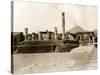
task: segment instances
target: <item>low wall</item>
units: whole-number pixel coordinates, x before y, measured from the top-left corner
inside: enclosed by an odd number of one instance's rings
[[[76,47],[78,47],[78,43],[74,41],[66,41],[68,42],[64,41],[60,40],[61,41],[32,41],[22,42],[22,45],[14,46],[14,49],[18,50],[17,51],[17,53],[39,53],[52,52],[70,52],[71,50],[72,49]]]

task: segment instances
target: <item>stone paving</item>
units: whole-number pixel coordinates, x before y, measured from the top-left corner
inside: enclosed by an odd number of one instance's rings
[[[14,56],[14,73],[17,74],[21,74],[34,73],[49,72],[65,71],[74,70],[80,70],[95,69],[97,68],[97,49],[92,45],[88,46],[82,46],[74,49],[70,52],[60,53],[39,53],[23,54],[16,54],[12,55]]]

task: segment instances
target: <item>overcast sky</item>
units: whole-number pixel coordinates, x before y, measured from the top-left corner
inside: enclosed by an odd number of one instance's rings
[[[58,32],[62,32],[62,20],[61,13],[64,12],[65,12],[65,29],[66,31],[73,27],[77,25],[81,27],[86,30],[93,30],[97,28],[97,8],[96,6],[92,6],[78,5],[63,4],[49,3],[42,3],[26,2],[14,2],[14,32],[24,32],[24,29],[27,27],[29,31],[29,33],[33,32],[46,31],[44,30],[54,31],[54,27],[57,27],[58,31]]]

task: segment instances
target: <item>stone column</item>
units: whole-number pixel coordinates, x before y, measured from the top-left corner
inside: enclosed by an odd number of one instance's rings
[[[92,37],[93,43],[94,44],[95,44],[95,40],[94,36]]]
[[[57,27],[55,27],[55,40],[57,40]]]
[[[66,13],[62,12],[62,40],[65,39],[65,14]]]
[[[42,40],[42,35],[40,31],[38,34],[38,40]]]
[[[82,35],[80,35],[80,42],[82,45]]]
[[[28,28],[25,28],[25,40],[28,40]]]
[[[35,34],[33,32],[32,35],[32,39],[33,41],[37,39],[35,39]]]

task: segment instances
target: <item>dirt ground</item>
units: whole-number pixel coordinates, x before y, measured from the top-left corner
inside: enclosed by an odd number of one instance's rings
[[[23,54],[15,54],[13,55],[14,59],[14,73],[17,74],[22,74],[33,73],[48,72],[64,71],[75,70],[80,70],[95,69],[97,68],[97,49],[92,45],[88,46],[81,46],[77,48],[74,48],[71,52],[59,53],[39,53]]]

